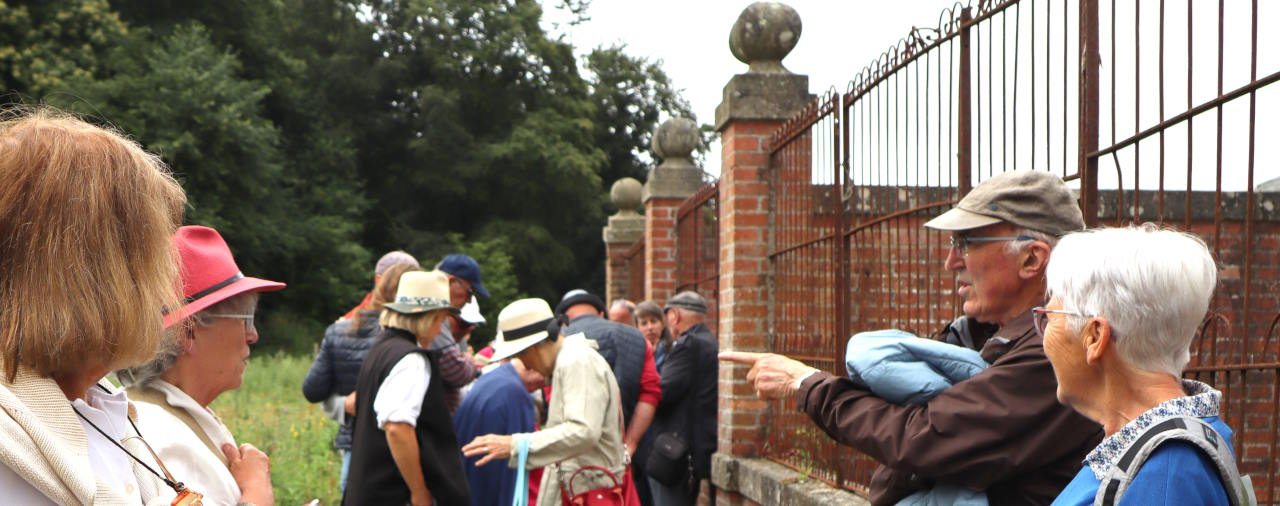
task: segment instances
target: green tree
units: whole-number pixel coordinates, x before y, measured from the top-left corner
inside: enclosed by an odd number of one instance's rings
[[[90,78],[100,70],[100,60],[114,43],[124,35],[126,27],[105,0],[56,0],[41,2],[17,2],[0,0],[0,85],[6,90],[40,98],[51,92],[66,91],[65,85],[68,80]],[[3,101],[16,101],[18,97],[9,97]]]
[[[279,129],[261,114],[263,99],[271,90],[260,82],[240,77],[240,63],[234,55],[215,47],[203,25],[193,22],[180,25],[158,41],[144,28],[134,29],[108,56],[109,77],[75,83],[78,99],[60,105],[103,117],[141,140],[149,149],[161,155],[182,182],[189,196],[185,222],[216,227],[229,242],[242,269],[249,274],[288,281],[292,289],[262,299],[267,310],[284,309],[273,321],[277,323],[324,321],[346,302],[332,300],[334,294],[344,294],[341,299],[356,299],[369,254],[354,239],[359,231],[359,222],[341,215],[359,212],[359,198],[341,199],[338,207],[323,209],[314,206],[316,186],[289,171]]]
[[[288,281],[289,289],[262,299],[271,320],[299,343],[314,341],[324,323],[353,305],[368,287],[371,260],[383,251],[403,248],[429,259],[460,250],[478,258],[495,295],[482,306],[492,318],[510,300],[528,294],[553,300],[570,287],[602,290],[604,254],[599,234],[608,210],[607,189],[620,176],[643,177],[649,161],[649,140],[660,119],[689,112],[658,64],[631,57],[620,47],[594,50],[581,65],[573,47],[542,30],[542,6],[536,0],[232,0],[214,3],[153,0],[77,0],[40,3],[0,1],[0,77],[6,89],[73,108],[116,124],[162,155],[182,179],[190,197],[187,221],[215,226],[225,234],[245,272]],[[557,0],[578,21],[587,19],[589,0]]]

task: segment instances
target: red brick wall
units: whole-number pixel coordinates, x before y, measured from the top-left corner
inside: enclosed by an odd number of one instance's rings
[[[764,351],[768,349],[768,262],[766,249],[768,233],[768,184],[766,143],[769,136],[780,123],[776,121],[735,121],[722,130],[722,174],[720,182],[720,280],[719,337],[721,350]],[[753,388],[745,380],[747,368],[723,363],[720,368],[720,392],[719,451],[738,456],[756,456],[760,454],[768,404],[756,398]]]
[[[677,210],[683,198],[651,198],[645,204],[645,236],[646,240],[645,257],[645,299],[657,301],[660,305],[672,295],[676,284],[676,245],[677,235],[676,222]]]

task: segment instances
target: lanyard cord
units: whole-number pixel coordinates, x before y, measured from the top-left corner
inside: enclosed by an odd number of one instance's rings
[[[72,409],[81,419],[87,423],[106,439],[116,446],[135,461],[141,465],[162,481],[168,486],[174,489],[175,492],[180,494],[187,488],[180,482],[176,482],[161,462],[159,458],[142,437],[131,417],[125,416],[133,427],[138,438],[147,448],[151,453],[165,474],[163,476],[130,452],[120,443],[108,435],[94,423],[88,419],[72,405]]]

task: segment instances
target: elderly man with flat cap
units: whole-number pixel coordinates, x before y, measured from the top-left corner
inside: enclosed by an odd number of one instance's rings
[[[659,506],[695,504],[700,482],[710,477],[710,460],[717,447],[718,343],[705,323],[708,308],[705,299],[695,292],[686,291],[677,294],[667,301],[664,312],[671,334],[678,336],[667,353],[661,379],[663,394],[654,423],[655,447],[667,446],[662,439],[674,437],[687,446],[689,464],[675,466],[679,472],[670,472],[671,463],[667,462],[659,467],[656,447],[649,459],[648,467],[650,487],[655,504]]]
[[[1060,236],[1084,228],[1083,216],[1071,192],[1059,177],[1044,171],[1014,171],[994,176],[977,186],[951,210],[926,223],[925,227],[952,233],[944,267],[956,274],[956,291],[963,304],[963,316],[942,331],[940,338],[979,351],[989,367],[969,379],[957,383],[922,405],[896,405],[841,377],[833,376],[782,355],[726,352],[720,358],[753,366],[747,376],[762,398],[789,398],[832,438],[875,458],[881,465],[872,478],[871,497],[873,505],[890,505],[913,493],[943,484],[985,492],[991,504],[1048,504],[1071,479],[1087,453],[1101,440],[1101,428],[1056,401],[1056,380],[1034,325],[1031,309],[1045,302],[1045,270],[1052,250]]]

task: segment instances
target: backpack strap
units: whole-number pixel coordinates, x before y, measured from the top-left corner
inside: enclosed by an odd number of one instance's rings
[[[1236,467],[1234,455],[1222,437],[1208,424],[1198,418],[1179,416],[1156,422],[1142,432],[1136,441],[1127,448],[1121,457],[1102,479],[1094,501],[1094,506],[1111,506],[1116,505],[1147,459],[1162,444],[1171,440],[1185,441],[1197,448],[1213,462],[1232,506],[1241,506],[1241,478]]]

